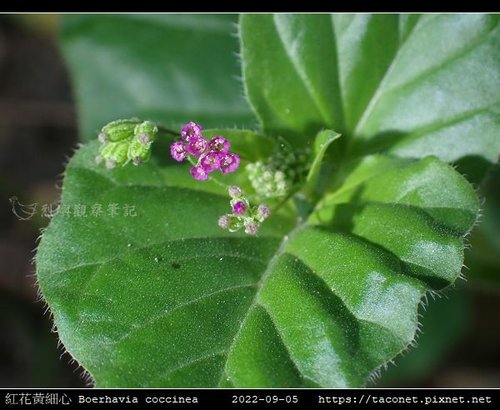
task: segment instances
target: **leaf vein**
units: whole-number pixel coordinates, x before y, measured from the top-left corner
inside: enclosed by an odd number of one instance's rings
[[[408,43],[409,40],[412,36],[417,30],[417,27],[427,24],[439,15],[435,15],[424,22],[423,24],[421,19],[414,25],[404,40],[400,45],[394,57],[389,65],[386,70],[384,74],[367,105],[356,126],[353,133],[352,139],[357,137],[361,129],[364,125],[367,119],[371,113],[375,105],[380,97],[382,93],[383,87],[387,79],[401,57],[401,52]]]
[[[394,93],[402,89],[407,88],[412,85],[419,82],[423,78],[430,75],[435,73],[455,62],[461,58],[474,51],[479,45],[487,40],[493,32],[497,30],[499,26],[494,26],[488,31],[482,35],[478,37],[475,41],[471,43],[467,46],[457,51],[439,64],[430,67],[426,70],[424,70],[414,77],[392,88],[386,88],[383,92],[390,93]]]
[[[272,269],[278,258],[285,253],[286,246],[289,240],[299,232],[305,226],[305,222],[296,226],[288,235],[284,237],[279,247],[269,262],[259,281],[257,282],[255,295],[246,313],[240,323],[228,349],[227,359],[223,370],[222,374],[229,374],[227,366],[229,361],[229,358],[237,343],[240,335],[249,317],[251,312],[258,302],[258,298],[260,291],[264,285],[267,278],[272,272]]]
[[[394,336],[403,342],[403,340],[400,336],[395,334],[393,329],[388,328],[384,323],[375,322],[375,321],[359,316],[359,313],[354,308],[350,307],[346,302],[325,280],[325,279],[312,269],[309,266],[301,257],[291,252],[287,253],[291,255],[299,260],[304,266],[308,267],[307,271],[309,275],[313,276],[322,282],[325,287],[329,289],[332,294],[335,295],[342,304],[343,307],[357,320],[361,320],[378,326],[383,328],[388,331]],[[388,252],[392,254],[392,252],[388,251]],[[385,248],[382,249],[386,250]]]
[[[214,358],[218,356],[223,356],[227,353],[225,350],[221,350],[223,351],[220,351],[208,353],[202,356],[197,357],[197,358],[182,362],[181,364],[175,367],[167,369],[166,372],[161,374],[157,379],[161,380],[162,379],[175,372],[190,366],[196,363],[203,361],[207,359]]]
[[[283,49],[291,64],[301,80],[303,85],[311,100],[314,104],[321,117],[322,117],[326,124],[331,124],[328,114],[324,109],[320,103],[316,94],[314,88],[307,75],[302,68],[299,61],[297,61],[296,57],[291,54],[290,49],[292,47],[287,47],[286,41],[283,34],[279,24],[276,21],[276,17],[274,14],[273,19],[273,24],[274,26]]]
[[[115,348],[122,343],[141,330],[150,325],[169,316],[179,310],[185,307],[199,302],[217,295],[233,291],[238,289],[254,287],[254,284],[244,284],[242,285],[237,285],[225,288],[206,294],[202,295],[198,297],[179,304],[168,310],[161,313],[142,323],[138,326],[134,327],[130,331],[126,333],[119,339],[113,344]]]
[[[134,252],[145,250],[156,246],[168,244],[173,244],[184,241],[184,239],[179,239],[173,240],[171,239],[152,243],[141,247],[133,248],[130,252],[126,252],[118,254],[110,258],[91,263],[85,263],[76,265],[56,271],[50,272],[51,275],[55,275],[74,270],[79,268],[106,264],[122,258]],[[265,264],[268,262],[264,259],[241,254],[229,253],[218,253],[214,254],[196,255],[183,258],[175,258],[178,260],[187,260],[197,258],[226,257],[224,256],[252,260]],[[261,238],[270,239],[280,239],[277,237],[271,236],[261,237]],[[226,239],[226,237],[211,237],[211,239]],[[207,238],[188,238],[194,240],[198,239],[203,241]]]

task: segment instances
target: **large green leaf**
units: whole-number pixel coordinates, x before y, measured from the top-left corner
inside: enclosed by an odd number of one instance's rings
[[[431,150],[403,153],[394,148],[404,141],[414,141],[414,129],[431,124],[438,112],[446,130],[467,103],[477,108],[480,90],[488,114],[499,107],[491,88],[498,84],[497,55],[489,55],[483,48],[498,49],[496,16],[401,16],[251,15],[242,17],[241,37],[246,91],[267,135],[280,134],[294,145],[307,145],[321,128],[331,128],[344,135],[327,150],[337,134],[327,130],[319,133],[315,164],[309,175],[309,190],[319,202],[295,210],[290,200],[265,223],[257,238],[219,229],[217,217],[229,211],[229,197],[219,183],[249,185],[244,172],[218,177],[218,183],[194,181],[189,175],[187,166],[168,160],[166,140],[155,142],[153,160],[139,167],[130,166],[109,170],[95,164],[98,143],[90,143],[78,151],[66,169],[61,208],[45,232],[37,253],[37,271],[41,289],[51,309],[64,347],[90,372],[98,386],[363,386],[373,372],[407,348],[415,338],[418,306],[425,291],[436,291],[454,282],[463,264],[463,239],[476,220],[479,203],[472,187],[454,169],[429,153],[451,162],[471,155],[470,144],[457,140],[464,153],[450,158]],[[213,102],[217,82],[207,75],[215,72],[231,90],[229,58],[223,52],[228,16],[107,17],[76,17],[65,27],[65,49],[70,62],[102,48],[98,61],[111,62],[100,75],[91,66],[74,66],[84,128],[88,133],[116,116],[135,115],[170,121],[203,120],[206,115],[220,126],[239,107],[229,92],[217,96],[228,108]],[[232,147],[247,161],[263,160],[277,145],[273,139],[248,131],[216,130],[231,139]],[[479,157],[491,163],[499,151],[492,135],[498,124],[493,121],[478,137]],[[143,52],[145,44],[158,40],[165,29],[171,34],[173,53],[161,58],[160,47]],[[428,55],[427,48],[455,41],[455,36],[461,41],[448,49],[465,58],[457,67],[454,57],[440,49]],[[114,90],[111,105],[93,96],[86,87]],[[394,96],[424,103],[402,115]],[[161,61],[171,61],[175,79],[161,77]],[[196,86],[189,99],[181,93],[187,85],[183,80]],[[194,66],[193,45],[206,67]],[[433,146],[445,150],[444,138],[432,137]],[[102,107],[117,105],[126,111],[112,114]],[[156,88],[165,86],[174,97],[175,104]],[[452,93],[458,80],[465,83],[464,93]],[[468,97],[466,102],[447,101],[452,96]],[[203,34],[185,29],[206,25]],[[405,98],[399,94],[399,85],[407,82]],[[109,31],[111,21],[120,23],[119,31]],[[451,35],[449,26],[461,28],[460,35]],[[432,89],[433,105],[422,90]],[[151,100],[163,111],[148,110]],[[132,205],[135,216],[123,214]],[[387,151],[382,155],[366,155],[378,150]],[[466,82],[476,77],[475,88]],[[87,216],[78,216],[86,206]]]
[[[419,161],[376,156],[349,165],[339,175],[337,193],[325,198],[307,221],[297,222],[287,208],[266,222],[258,238],[229,233],[217,227],[217,216],[228,211],[228,196],[217,184],[196,182],[189,178],[186,167],[159,158],[166,148],[159,145],[152,161],[140,167],[125,167],[109,171],[93,162],[99,146],[95,142],[79,150],[66,168],[61,210],[87,208],[87,218],[58,212],[47,229],[38,249],[37,269],[40,286],[54,316],[61,340],[71,354],[89,371],[99,386],[362,386],[373,371],[406,348],[413,339],[417,325],[417,307],[425,290],[439,289],[455,280],[463,263],[463,237],[474,221],[478,205],[474,190],[453,168],[432,157]],[[103,204],[105,215],[91,216],[93,204]],[[134,205],[137,216],[125,216],[122,211],[126,204]],[[108,204],[118,204],[119,215],[106,215]],[[243,145],[242,134],[225,132],[237,144]]]
[[[348,148],[351,155],[363,155],[370,152],[387,151],[403,157],[422,157],[434,154],[446,162],[459,161],[462,171],[475,179],[482,175],[487,166],[497,161],[500,151],[500,27],[498,15],[342,15],[280,15],[245,15],[241,17],[241,39],[246,92],[264,130],[269,133],[278,134],[302,143],[309,140],[323,127],[332,128],[344,135],[343,140],[351,139]]]
[[[82,140],[90,140],[102,125],[117,118],[138,117],[156,120],[173,127],[187,122],[194,118],[208,126],[230,126],[252,124],[254,120],[242,95],[241,86],[237,78],[240,74],[235,54],[238,50],[238,43],[235,34],[236,16],[232,15],[93,15],[65,16],[63,20],[62,38],[62,49],[72,75],[75,95],[79,105],[79,120]]]

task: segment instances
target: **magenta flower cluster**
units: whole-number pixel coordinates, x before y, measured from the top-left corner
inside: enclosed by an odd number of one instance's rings
[[[182,127],[181,132],[181,137],[183,141],[177,141],[171,144],[170,149],[171,155],[174,160],[181,162],[191,155],[196,163],[190,170],[191,175],[197,180],[202,181],[208,179],[210,173],[218,169],[224,174],[234,172],[238,167],[240,163],[240,158],[236,153],[229,152],[230,144],[223,136],[215,136],[208,141],[202,134],[202,126],[193,122],[189,122]]]
[[[261,204],[256,207],[251,205],[248,199],[243,193],[241,189],[237,186],[230,186],[228,190],[231,198],[230,202],[232,213],[221,216],[218,221],[218,225],[222,228],[234,232],[244,228],[246,234],[251,235],[256,235],[262,222],[270,216],[271,212],[270,208],[266,204]]]

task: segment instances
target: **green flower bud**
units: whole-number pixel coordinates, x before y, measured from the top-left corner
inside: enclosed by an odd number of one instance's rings
[[[229,232],[235,232],[239,230],[243,225],[243,221],[239,218],[235,216],[231,215],[228,215],[229,219],[228,221],[227,228]]]
[[[139,119],[134,118],[132,119],[125,119],[113,121],[109,123],[103,127],[99,136],[99,140],[102,141],[118,142],[128,138],[131,138],[134,134],[135,127],[140,123]]]
[[[116,164],[123,164],[127,162],[128,158],[128,153],[129,145],[127,141],[122,141],[118,142],[112,142],[105,144],[100,154],[108,163],[110,161]]]
[[[256,235],[258,231],[259,227],[259,223],[255,222],[253,218],[246,218],[244,222],[245,229],[245,233],[249,235]]]
[[[133,158],[138,157],[144,158],[148,153],[150,151],[151,143],[144,144],[140,141],[138,137],[137,136],[132,139],[132,140],[129,145],[128,154],[128,158],[132,160]]]
[[[144,144],[150,143],[155,140],[158,132],[158,127],[153,122],[149,121],[145,121],[135,126],[134,131],[134,135]]]
[[[156,138],[158,133],[158,128],[155,123],[148,121],[142,121],[136,118],[130,119],[123,119],[110,122],[103,127],[98,136],[98,140],[102,143],[100,152],[96,159],[96,164],[105,160],[106,167],[111,168],[120,164],[125,164],[131,161],[136,165],[146,162],[151,157],[151,145]]]
[[[285,179],[285,174],[281,171],[276,171],[274,174],[274,179],[276,182],[280,181],[284,181]]]
[[[278,196],[282,196],[286,195],[288,189],[287,185],[285,181],[278,181],[276,184],[276,190],[278,194]]]
[[[292,183],[284,172],[273,167],[271,163],[267,164],[259,161],[255,163],[248,164],[246,168],[251,183],[257,194],[263,198],[280,197],[286,196]]]
[[[235,185],[231,186],[230,186],[228,190],[230,197],[234,199],[235,198],[239,198],[242,194],[241,188]]]
[[[151,155],[151,143],[143,144],[139,138],[135,137],[132,141],[129,146],[128,153],[128,159],[133,161],[134,165],[139,165],[144,162],[148,161]]]

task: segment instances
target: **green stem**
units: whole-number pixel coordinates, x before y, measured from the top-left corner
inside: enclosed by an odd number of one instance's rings
[[[163,125],[157,124],[158,130],[163,133],[171,135],[176,137],[180,137],[180,133],[165,127]]]
[[[198,166],[197,165],[190,156],[187,156],[188,161],[194,166]]]
[[[159,131],[165,134],[174,136],[175,137],[180,137],[180,133],[163,126],[163,125],[157,123],[156,125],[157,125]],[[242,160],[249,160],[244,155],[238,154]]]
[[[273,214],[274,214],[282,207],[294,196],[297,191],[295,190],[296,191],[292,191],[280,202],[279,202],[273,210]]]
[[[209,180],[224,188],[226,191],[229,187],[229,185],[223,183],[214,178],[209,176],[208,180]],[[194,166],[197,166],[196,162],[194,161],[192,157],[188,156],[187,158],[190,163]]]
[[[229,188],[229,185],[223,183],[212,177],[209,177],[209,181],[210,180],[214,182],[218,185],[222,187],[226,190]]]
[[[169,135],[171,135],[175,137],[180,137],[180,133],[165,127],[163,125],[157,124],[158,130],[163,133]],[[249,160],[244,155],[238,154],[242,160]]]

